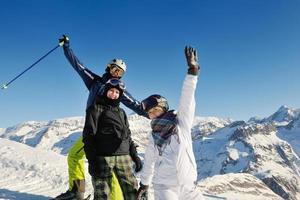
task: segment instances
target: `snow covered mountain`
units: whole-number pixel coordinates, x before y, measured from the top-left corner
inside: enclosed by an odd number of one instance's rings
[[[38,122],[32,121],[19,124],[2,130],[2,134],[0,131],[0,137],[12,140],[26,144],[30,146],[35,147],[41,148],[47,150],[52,150],[59,153],[63,154],[67,154],[68,150],[81,135],[84,124],[84,117],[73,117],[71,118],[59,119],[53,120],[49,122]],[[193,131],[193,137],[196,138],[201,137],[201,135],[207,135],[219,129],[224,127],[233,121],[229,119],[221,119],[214,117],[195,117]],[[130,115],[129,118],[130,127],[133,134],[133,140],[134,138],[142,149],[147,143],[147,133],[151,132],[150,124],[150,120],[138,115]]]
[[[263,119],[262,122],[282,122],[284,123],[289,122],[297,118],[299,118],[298,117],[300,113],[300,109],[296,109],[290,108],[286,106],[281,106],[275,113],[268,117]]]
[[[300,120],[299,109],[293,109],[283,106],[269,117],[262,120],[236,121],[229,119],[195,117],[192,132],[194,143],[194,150],[198,168],[198,188],[208,194],[205,198],[209,199],[209,195],[215,195],[225,197],[229,199],[289,199],[293,200],[300,199]],[[28,122],[0,130],[0,142],[4,142],[0,149],[0,181],[0,189],[0,199],[25,199],[24,193],[32,194],[29,199],[48,199],[45,197],[56,195],[67,188],[67,172],[66,155],[68,150],[77,138],[80,137],[84,122],[84,117],[75,117],[71,118],[59,119],[48,122]],[[133,138],[139,145],[138,151],[142,157],[146,146],[150,129],[150,121],[137,115],[130,115],[129,120]],[[52,165],[48,161],[49,169],[58,169],[56,174],[50,177],[43,177],[40,172],[45,171],[43,162],[47,163],[46,160],[40,159],[35,159],[35,155],[49,153],[53,158],[57,156],[57,161]],[[12,179],[19,180],[17,186],[25,182],[30,185],[30,179],[35,183],[49,178],[49,182],[45,181],[45,185],[41,184],[41,188],[47,188],[52,187],[51,192],[35,187],[30,191],[21,187],[13,187]],[[9,174],[16,178],[7,178]],[[21,198],[12,198],[13,194]],[[93,190],[90,185],[87,190]],[[25,149],[30,147],[30,152]],[[8,145],[11,148],[3,148]],[[30,155],[22,155],[26,152]],[[25,181],[24,175],[28,177]],[[11,143],[7,140],[1,138],[9,139]]]
[[[231,119],[223,119],[215,117],[195,117],[193,124],[192,133],[192,135],[194,140],[201,137],[209,135],[211,133],[215,132],[215,131],[228,125],[234,121]]]
[[[238,173],[248,173],[254,175],[265,183],[272,191],[285,199],[300,199],[300,162],[299,155],[300,129],[291,131],[284,128],[277,129],[272,123],[260,124],[244,124],[240,123],[237,127],[229,126],[219,130],[210,135],[194,142],[194,149],[197,162],[199,168],[198,170],[200,179],[214,176],[219,174]]]
[[[70,118],[53,120],[48,122],[38,122],[32,121],[24,123],[19,124],[15,126],[5,129],[0,136],[4,138],[26,144],[32,147],[40,148],[46,150],[52,150],[58,153],[67,154],[69,149],[80,136],[84,125],[84,117],[74,117]]]

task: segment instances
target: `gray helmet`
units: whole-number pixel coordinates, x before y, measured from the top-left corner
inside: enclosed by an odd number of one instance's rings
[[[157,106],[161,107],[166,113],[169,109],[169,106],[167,100],[167,99],[160,95],[156,94],[155,94],[153,95],[152,95],[148,97],[141,102],[143,109],[147,112],[151,109]]]

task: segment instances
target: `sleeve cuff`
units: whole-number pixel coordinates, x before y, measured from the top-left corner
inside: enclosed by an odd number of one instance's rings
[[[198,66],[196,67],[189,67],[188,70],[188,74],[197,76],[199,73],[199,67]]]

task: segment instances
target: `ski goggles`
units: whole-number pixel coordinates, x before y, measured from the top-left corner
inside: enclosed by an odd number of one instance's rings
[[[117,87],[124,91],[126,88],[125,84],[121,80],[113,78],[114,79],[110,79],[105,83],[108,84],[109,84],[115,87]]]
[[[117,73],[118,77],[122,77],[124,74],[124,70],[118,66],[116,65],[111,65],[110,70],[110,74],[114,74]]]

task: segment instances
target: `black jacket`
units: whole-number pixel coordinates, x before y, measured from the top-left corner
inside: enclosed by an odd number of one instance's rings
[[[85,125],[83,131],[83,140],[85,153],[88,160],[95,160],[99,156],[129,155],[129,151],[131,143],[132,143],[128,120],[126,114],[124,110],[118,106],[114,106],[106,104],[102,97],[86,110],[86,118]]]

